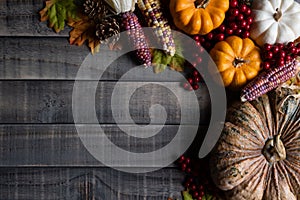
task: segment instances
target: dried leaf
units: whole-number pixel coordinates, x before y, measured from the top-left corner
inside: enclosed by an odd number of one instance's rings
[[[57,32],[59,32],[64,29],[65,25],[65,21],[66,21],[70,19],[75,19],[77,18],[78,10],[77,6],[75,5],[73,0],[47,0],[45,3],[45,7],[39,12],[40,14],[40,19],[43,23],[43,21],[48,21],[48,27],[52,28]]]
[[[94,22],[87,17],[82,17],[79,21],[70,20],[68,24],[69,25],[74,28],[73,29],[70,33],[70,36],[69,40],[70,44],[75,45],[81,46],[86,40],[88,43],[89,48],[90,46],[91,51],[93,54],[99,51],[100,45],[100,41],[97,37],[95,33],[96,26]]]
[[[175,54],[172,59],[170,63],[170,68],[177,71],[182,72],[184,69],[184,65],[185,59],[177,54]]]

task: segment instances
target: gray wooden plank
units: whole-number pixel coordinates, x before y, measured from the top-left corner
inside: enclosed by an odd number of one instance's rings
[[[73,80],[77,79],[84,80],[98,80],[99,73],[103,73],[101,80],[118,80],[122,77],[128,80],[136,80],[143,81],[147,80],[160,81],[162,80],[167,81],[182,80],[183,78],[180,73],[170,70],[164,73],[154,74],[152,67],[146,68],[135,63],[133,57],[129,55],[124,55],[119,51],[110,51],[104,46],[97,55],[91,56],[89,49],[85,46],[80,47],[69,44],[67,38],[54,38],[16,37],[12,38],[8,37],[4,37],[0,39],[0,51],[1,55],[0,62],[0,80],[7,80],[5,79],[18,80],[24,79],[29,80],[38,80],[42,79],[53,80]],[[77,76],[78,69],[83,66],[87,67],[86,73]],[[107,67],[104,63],[104,59],[107,60],[112,59],[112,64]],[[85,63],[93,63],[95,64],[88,65]],[[138,68],[130,72],[134,67]],[[118,58],[115,60],[112,58]]]
[[[144,199],[151,200],[165,200],[171,196],[179,198],[180,192],[184,189],[181,183],[185,175],[178,170],[173,168],[167,168],[154,172],[143,174],[129,174],[121,172],[108,168],[0,168],[0,200],[13,200],[17,199],[24,200],[39,200],[43,199],[60,200],[64,199],[81,200],[85,199],[106,200],[140,200]]]
[[[54,31],[47,27],[47,23],[43,21],[43,23],[39,21],[39,11],[43,8],[44,4],[44,0],[25,0],[27,1],[19,0],[1,0],[0,3],[0,36],[46,36],[44,35],[51,36],[67,36],[70,30],[68,27],[57,35]]]
[[[98,119],[97,121],[92,122],[88,120],[78,121],[80,123],[91,123],[112,124],[116,122],[112,114],[112,107],[115,109],[122,121],[117,123],[124,124],[131,124],[132,120],[136,123],[147,124],[151,122],[150,113],[155,123],[164,124],[180,124],[183,117],[191,119],[198,114],[195,109],[197,107],[189,107],[183,110],[186,112],[181,112],[181,107],[179,99],[185,98],[189,101],[188,95],[192,93],[181,88],[177,82],[166,82],[164,86],[159,85],[154,82],[125,82],[119,83],[124,87],[123,94],[119,96],[115,95],[116,101],[115,105],[111,107],[111,98],[116,82],[110,81],[99,82],[95,97],[96,103],[95,107]],[[72,96],[74,81],[0,81],[0,123],[73,123],[72,106]],[[197,98],[192,98],[198,101],[200,113],[200,124],[206,124],[209,122],[210,104],[208,91],[206,87],[202,86],[196,92]],[[122,97],[139,84],[146,84],[136,90],[131,97],[128,106],[131,118],[125,116],[126,109],[123,105],[124,101]],[[156,104],[163,106],[167,114],[167,119],[162,110],[156,112],[150,112],[150,106]],[[85,108],[91,103],[85,100],[86,94],[82,93],[83,105],[79,108]],[[85,90],[91,86],[87,85],[81,87]],[[90,114],[84,111],[82,113],[83,116]],[[88,82],[84,83],[98,83],[93,81]],[[171,89],[166,88],[165,86],[171,87]],[[177,91],[177,96],[173,93]]]
[[[0,125],[0,166],[53,166],[82,166],[86,167],[97,166],[103,166],[103,164],[94,158],[89,152],[83,144],[74,125],[70,124],[68,125]],[[179,129],[179,125],[166,125],[162,128],[154,125],[150,126],[154,129],[160,128],[154,136],[147,138],[138,138],[127,135],[136,131],[135,125],[102,125],[101,127],[107,136],[101,135],[100,136],[96,125],[85,125],[81,124],[80,127],[89,130],[88,134],[101,142],[103,137],[107,137],[114,144],[122,149],[130,152],[141,153],[152,152],[162,148],[169,144],[173,140]],[[200,126],[198,129],[198,135],[205,135],[207,126]],[[103,149],[109,149],[110,144],[99,142]],[[122,165],[122,160],[115,165],[115,167],[127,167]],[[123,132],[121,128],[127,128],[129,132]],[[96,150],[100,147],[96,146],[88,150]],[[189,126],[182,125],[181,128],[189,129]],[[153,165],[144,167],[158,167]],[[185,139],[189,140],[188,134],[186,133],[187,137]],[[198,144],[202,143],[199,139]]]

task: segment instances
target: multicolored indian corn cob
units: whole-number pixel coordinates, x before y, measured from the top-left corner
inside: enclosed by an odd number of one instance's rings
[[[294,60],[284,65],[279,66],[272,68],[269,69],[263,72],[259,75],[244,88],[241,93],[241,101],[243,102],[247,101],[251,101],[264,94],[274,89],[288,80],[294,76],[295,76],[298,62],[295,58]]]
[[[148,43],[145,35],[139,22],[137,17],[133,12],[129,11],[128,12],[122,13],[120,14],[122,19],[121,26],[122,29],[126,31],[130,39],[130,40],[133,44],[134,49],[136,49],[136,55],[138,60],[143,64],[147,66],[151,66],[151,55]]]
[[[161,43],[164,51],[172,56],[175,54],[175,44],[170,26],[169,26],[167,18],[164,15],[161,8],[160,0],[138,0],[137,3],[139,8],[142,12],[147,22],[149,27],[151,27],[155,28],[155,33],[157,37]]]

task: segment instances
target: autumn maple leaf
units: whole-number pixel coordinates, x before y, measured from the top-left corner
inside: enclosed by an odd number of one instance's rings
[[[69,40],[70,44],[75,45],[81,46],[86,40],[93,54],[99,51],[100,45],[100,40],[97,38],[96,33],[96,25],[93,20],[91,20],[87,17],[85,16],[78,20],[69,20],[68,25],[74,28],[73,29],[70,33],[70,37]]]
[[[73,3],[75,2],[72,0],[48,0],[45,2],[45,6],[39,13],[41,18],[39,19],[43,22],[44,21],[48,21],[48,27],[52,28],[56,31],[54,32],[59,32],[64,29],[65,25],[65,21],[67,21],[70,19],[75,19],[77,18],[78,10],[77,5]]]

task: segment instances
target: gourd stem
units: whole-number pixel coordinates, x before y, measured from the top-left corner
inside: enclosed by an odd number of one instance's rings
[[[274,18],[277,22],[281,19],[282,15],[282,12],[278,9],[280,8],[277,8],[275,13],[274,14],[273,18],[274,16]]]
[[[194,3],[196,8],[207,8],[205,7],[209,4],[210,0],[196,0]]]
[[[271,164],[278,161],[283,160],[286,158],[286,151],[283,143],[280,138],[281,135],[279,134],[270,139],[266,142],[264,147],[262,151],[263,154],[269,163],[271,163]]]
[[[233,64],[234,67],[238,67],[243,64],[249,62],[241,58],[235,58],[232,64]]]

